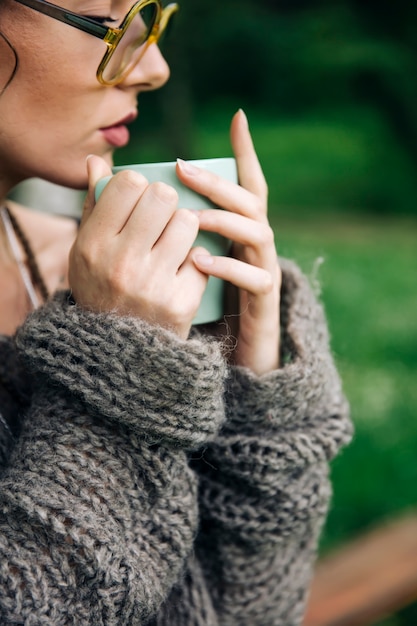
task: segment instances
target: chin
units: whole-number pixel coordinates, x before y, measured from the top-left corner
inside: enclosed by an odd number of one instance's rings
[[[88,178],[84,172],[83,175],[71,177],[67,176],[50,176],[43,178],[48,182],[63,187],[76,190],[86,190],[88,187]]]
[[[75,169],[71,170],[69,169],[64,172],[50,172],[45,176],[39,176],[49,182],[64,187],[70,188],[76,190],[86,190],[88,187],[88,181],[86,161],[84,159],[81,165]],[[108,152],[104,154],[95,153],[102,158],[111,169],[114,165],[113,154]],[[88,155],[84,156],[86,160]]]

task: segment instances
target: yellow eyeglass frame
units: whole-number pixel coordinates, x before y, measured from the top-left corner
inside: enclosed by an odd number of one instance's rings
[[[109,86],[117,85],[125,79],[143,55],[149,45],[158,42],[173,14],[179,10],[179,5],[173,2],[163,9],[161,0],[138,0],[131,8],[118,27],[108,27],[93,19],[73,12],[53,4],[45,0],[15,0],[16,2],[85,32],[103,40],[107,47],[106,51],[97,69],[96,75],[97,79],[102,85]],[[121,67],[110,80],[102,77],[115,51],[134,18],[146,7],[154,4],[156,8],[155,17],[143,40],[137,44],[136,49],[143,46],[143,51],[136,57],[135,62]]]

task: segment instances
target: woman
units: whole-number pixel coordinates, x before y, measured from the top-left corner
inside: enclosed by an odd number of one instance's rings
[[[124,171],[113,177],[96,204],[94,198],[95,183],[110,172],[114,150],[128,141],[127,124],[136,117],[138,94],[164,85],[170,72],[155,42],[176,6],[162,10],[156,0],[141,0],[122,21],[130,7],[124,0],[74,0],[51,5],[41,0],[0,0],[0,190],[1,204],[0,257],[2,302],[0,325],[0,624],[23,624],[284,625],[300,624],[319,533],[329,503],[328,462],[349,439],[351,428],[338,376],[330,355],[324,316],[305,279],[292,263],[278,260],[266,213],[267,191],[243,111],[232,120],[231,139],[238,166],[240,187],[179,161],[177,173],[181,180],[225,209],[195,212],[178,209],[175,190],[161,183],[151,185],[139,174]],[[89,189],[79,229],[73,221],[34,213],[5,199],[11,187],[33,175],[70,187]],[[236,338],[214,339],[191,324],[210,274],[234,284],[239,294],[239,327]],[[235,242],[231,258],[214,257],[192,245],[198,228],[218,232]],[[124,37],[113,27],[123,22]]]

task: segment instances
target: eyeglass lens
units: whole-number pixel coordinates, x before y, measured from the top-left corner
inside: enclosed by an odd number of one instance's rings
[[[103,79],[106,81],[111,81],[127,71],[136,64],[146,48],[146,43],[152,31],[158,12],[158,8],[156,3],[151,3],[146,6],[136,13],[126,29],[103,72]]]

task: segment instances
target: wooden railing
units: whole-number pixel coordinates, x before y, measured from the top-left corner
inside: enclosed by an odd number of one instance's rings
[[[308,606],[303,626],[368,626],[406,606],[417,599],[417,512],[394,520],[372,530],[319,561],[312,584]]]

